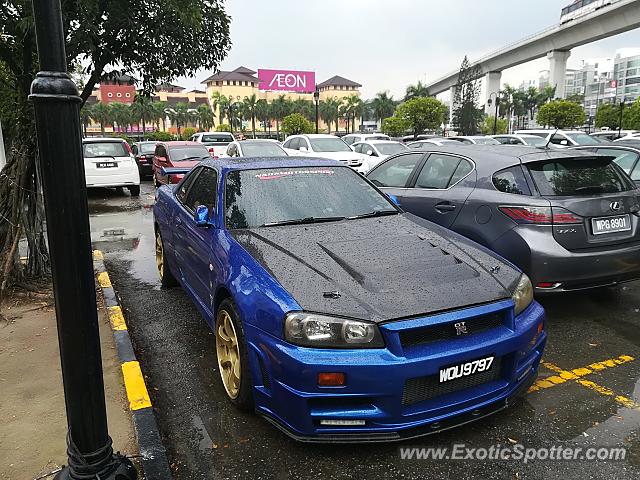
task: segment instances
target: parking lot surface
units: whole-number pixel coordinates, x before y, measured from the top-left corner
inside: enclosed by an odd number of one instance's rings
[[[301,444],[291,440],[265,420],[253,414],[239,412],[227,400],[217,371],[214,336],[181,288],[161,290],[155,268],[152,205],[154,188],[145,182],[139,199],[107,190],[93,190],[88,194],[94,247],[102,250],[115,288],[120,297],[134,345],[144,373],[176,479],[222,478],[369,478],[581,478],[640,479],[640,282],[602,290],[539,299],[546,309],[549,339],[538,382],[520,403],[489,418],[439,434],[394,444],[336,445]],[[624,461],[566,461],[446,460],[401,460],[400,447],[452,447],[456,444],[485,449],[497,444],[507,448],[520,444],[532,449],[563,444],[587,447],[624,446],[627,450]]]

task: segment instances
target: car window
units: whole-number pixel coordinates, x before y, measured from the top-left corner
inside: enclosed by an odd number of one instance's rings
[[[308,152],[309,150],[309,145],[307,141],[304,137],[301,137],[297,140],[299,141],[298,150],[299,150],[303,147],[307,148]]]
[[[377,186],[382,187],[405,187],[412,172],[423,157],[423,153],[413,153],[392,158],[378,166],[366,176]]]
[[[164,146],[162,145],[157,145],[155,153],[155,156],[160,157],[165,157],[166,159],[166,151]]]
[[[591,145],[602,144],[603,142],[602,140],[587,134],[583,133],[567,133],[566,136],[571,139],[576,143],[574,144],[583,145]]]
[[[638,162],[638,163],[631,173],[630,176],[632,180],[636,181],[640,181],[640,162]]]
[[[195,211],[197,206],[204,205],[208,208],[210,213],[213,212],[216,203],[217,183],[217,172],[211,168],[202,168],[200,174],[194,181],[186,196],[184,203],[186,208]]]
[[[301,138],[297,137],[291,140],[289,148],[291,149],[298,150],[299,148],[300,143],[300,139]]]
[[[588,158],[581,157],[577,158],[567,158],[543,161],[529,164],[527,166],[540,193],[547,196],[585,196],[604,193],[616,193],[630,190],[636,188],[615,164],[611,158],[603,157]]]
[[[314,152],[352,152],[351,148],[342,140],[336,137],[326,137],[321,138],[312,138],[311,142]]]
[[[493,176],[492,181],[496,189],[502,192],[507,193],[523,195],[531,195],[530,188],[526,182],[522,168],[518,165],[496,172]]]
[[[406,145],[398,143],[377,143],[376,146],[378,151],[383,155],[392,155],[403,152],[408,150]],[[366,149],[365,152],[366,154]]]
[[[596,149],[597,153],[606,155],[613,156],[616,163],[619,166],[628,174],[630,173],[635,164],[639,157],[636,153],[629,151],[625,150],[611,149]]]
[[[84,158],[114,157],[128,157],[129,154],[123,142],[112,142],[97,142],[87,143],[83,145],[83,150]]]
[[[179,185],[178,189],[176,193],[176,198],[180,203],[185,204],[186,196],[189,188],[196,178],[202,169],[203,168],[196,168],[186,174],[183,180]]]
[[[524,143],[524,142],[516,137],[513,137],[509,138],[508,144],[515,145],[523,145]]]
[[[171,161],[175,162],[196,160],[210,156],[208,151],[206,147],[202,145],[195,145],[191,146],[182,146],[170,147],[169,150],[171,158]]]
[[[242,145],[243,155],[246,157],[274,157],[287,156],[285,151],[277,144],[272,142],[257,142],[253,141],[251,142],[243,142]]]
[[[139,151],[144,154],[149,154],[154,153],[154,152],[156,145],[155,143],[142,143],[140,144],[139,145]]]
[[[342,138],[343,141],[349,145],[356,143],[356,137],[350,136],[346,136]]]
[[[291,148],[291,146],[292,140],[290,139],[288,140],[283,143],[283,147],[286,148]]]
[[[138,153],[138,146],[135,144],[131,146],[132,152],[135,155],[139,154]]]
[[[353,144],[352,147],[353,147],[355,152],[359,153],[363,153],[363,148],[364,144],[360,143],[356,144]]]
[[[201,142],[206,143],[228,143],[233,141],[232,135],[228,133],[217,133],[215,134],[206,134],[202,135]]]
[[[462,163],[467,165],[466,169],[463,167],[458,175],[458,180],[463,177],[460,175],[465,175],[471,171],[472,167],[469,162],[458,157],[440,154],[431,154],[428,158],[421,170],[416,180],[415,187],[419,188],[440,189],[445,189],[454,183],[452,181],[460,164]]]
[[[508,144],[510,141],[510,137],[494,137],[499,143],[504,144]]]
[[[567,138],[563,135],[555,133],[551,138],[551,139],[550,143],[558,145],[562,145],[563,143],[561,142],[565,141],[564,145],[569,145],[570,143]]]

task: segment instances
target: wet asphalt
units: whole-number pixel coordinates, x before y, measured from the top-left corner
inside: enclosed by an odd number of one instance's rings
[[[295,478],[370,479],[475,478],[524,479],[563,478],[640,479],[640,281],[604,290],[539,299],[546,309],[549,340],[543,360],[567,371],[624,355],[635,359],[583,377],[600,388],[589,388],[572,380],[527,394],[520,403],[491,417],[443,433],[395,444],[325,445],[296,443],[255,414],[239,412],[228,402],[218,376],[213,335],[182,289],[161,290],[155,268],[152,207],[154,198],[153,186],[145,181],[139,199],[111,190],[90,190],[89,201],[93,247],[103,251],[108,270],[123,307],[134,346],[144,374],[176,480],[206,479],[276,479]],[[535,449],[560,444],[590,446],[626,446],[626,460],[618,461],[524,462],[488,460],[400,460],[399,447],[451,447],[460,443],[469,447],[511,446],[516,442]],[[540,367],[541,380],[557,374],[546,367]]]

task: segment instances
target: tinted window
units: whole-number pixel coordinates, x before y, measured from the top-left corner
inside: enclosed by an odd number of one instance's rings
[[[292,140],[288,140],[284,142],[283,145],[284,148],[291,148]]]
[[[459,157],[437,154],[431,154],[418,175],[415,186],[419,188],[440,189],[444,189],[448,187],[461,161]]]
[[[138,145],[140,153],[148,154],[153,153],[156,146],[156,144],[154,143],[140,143]]]
[[[397,211],[385,196],[376,191],[367,181],[349,167],[314,167],[233,171],[226,175],[225,188],[225,211],[227,227],[231,229],[259,227],[274,223],[313,217],[331,218],[350,217],[378,211]]]
[[[83,150],[84,158],[113,157],[128,157],[129,154],[123,142],[93,142],[91,143],[87,143],[83,145]]]
[[[220,133],[218,134],[206,134],[202,135],[201,141],[203,142],[224,143],[228,143],[234,140],[231,135],[227,133]]]
[[[620,167],[628,174],[630,173],[635,164],[638,159],[638,154],[626,150],[610,149],[597,149],[596,151],[597,153],[611,156],[615,157],[614,160],[619,167]]]
[[[481,145],[497,145],[500,143],[494,139],[490,137],[477,137],[475,138],[474,139],[475,143]]]
[[[356,142],[356,138],[351,136],[344,136],[342,140],[349,145],[351,145]]]
[[[249,157],[258,156],[256,157],[265,156],[269,157],[278,156],[287,156],[283,149],[278,145],[274,143],[270,142],[247,142],[242,144],[243,155]]]
[[[554,134],[551,139],[550,143],[558,145],[561,145],[564,140],[564,145],[569,145],[570,143],[567,139],[567,138],[562,135],[558,134]]]
[[[343,151],[350,152],[351,150],[349,146],[342,140],[336,137],[332,138],[326,137],[328,138],[313,138],[310,140],[314,152],[339,152]]]
[[[359,153],[363,153],[363,148],[365,145],[366,144],[359,143],[357,144],[352,145],[354,149],[355,152]]]
[[[180,202],[184,204],[185,202],[187,192],[190,186],[194,181],[202,169],[203,168],[197,168],[188,173],[180,184],[176,193],[176,197]]]
[[[511,138],[509,137],[495,137],[495,138],[499,143],[504,144],[509,144],[511,140]]]
[[[601,140],[590,135],[583,133],[567,133],[566,135],[579,145],[592,145],[604,143]]]
[[[640,181],[640,162],[639,162],[631,173],[630,176],[632,180],[636,181]]]
[[[416,166],[424,155],[420,153],[402,155],[391,159],[380,165],[370,172],[367,176],[375,185],[382,187],[405,187],[410,176]]]
[[[541,195],[558,196],[585,195],[605,193],[615,193],[629,190],[636,187],[631,185],[610,158],[576,158],[574,159],[561,159],[530,164],[528,168]]]
[[[209,153],[206,147],[202,146],[177,146],[175,147],[170,147],[169,149],[171,161],[175,161],[179,162],[182,161],[197,160],[204,157],[209,157]]]
[[[384,155],[392,155],[403,152],[408,150],[406,146],[402,144],[398,143],[377,143],[376,146],[379,152]]]
[[[468,161],[463,158],[460,162],[449,183],[449,187],[453,186],[469,174],[473,169],[473,165]]]
[[[194,180],[193,185],[188,192],[184,203],[187,208],[193,210],[198,206],[205,205],[211,213],[216,202],[217,182],[217,172],[210,168],[202,168],[199,176]]]
[[[519,166],[520,165],[508,168],[495,173],[492,179],[494,185],[497,190],[505,193],[525,195],[531,195],[531,192],[527,184],[521,167]]]

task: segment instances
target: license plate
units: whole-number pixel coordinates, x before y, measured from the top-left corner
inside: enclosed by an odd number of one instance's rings
[[[592,224],[593,234],[596,235],[627,231],[631,231],[631,226],[630,215],[625,215],[606,217],[594,218],[591,220]]]
[[[115,162],[99,162],[96,164],[97,168],[110,168],[117,167],[117,163]]]
[[[494,356],[489,356],[483,358],[471,361],[448,367],[441,368],[439,374],[439,383],[442,383],[473,375],[491,370],[494,360]]]

